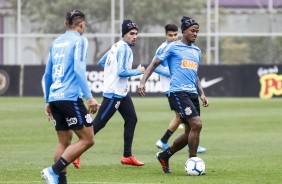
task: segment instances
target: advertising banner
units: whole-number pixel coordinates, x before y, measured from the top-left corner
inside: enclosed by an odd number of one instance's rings
[[[282,97],[282,65],[209,65],[202,65],[198,72],[200,81],[205,92],[208,97],[254,97],[265,98]],[[25,66],[23,96],[43,96],[43,82],[44,66]],[[99,97],[102,95],[103,85],[103,69],[97,66],[87,66],[87,77],[90,88],[94,96]],[[146,96],[163,96],[159,74],[153,73],[146,84]],[[131,96],[138,96],[137,91],[141,76],[137,76],[135,77],[130,77],[128,89]]]
[[[34,65],[30,66],[26,65],[28,66],[24,66],[24,81],[23,96],[43,96],[43,94],[42,81],[45,69],[45,66],[38,66]]]
[[[0,66],[0,96],[19,96],[20,78],[20,66]]]

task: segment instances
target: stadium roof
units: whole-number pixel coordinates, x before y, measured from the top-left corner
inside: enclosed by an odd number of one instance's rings
[[[232,8],[267,8],[270,0],[218,0],[219,4],[219,7]],[[273,4],[273,8],[282,8],[282,0],[272,0]],[[214,6],[214,4],[215,0],[211,0],[211,5]]]

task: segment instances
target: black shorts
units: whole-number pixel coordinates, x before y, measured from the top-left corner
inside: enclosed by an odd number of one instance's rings
[[[168,99],[170,106],[171,110],[177,111],[179,113],[180,117],[180,119],[184,122],[186,122],[186,119],[189,119],[193,117],[200,116],[200,107],[199,103],[198,94],[185,92],[171,92],[169,96],[168,95]]]
[[[80,99],[79,97],[77,101],[59,101],[49,102],[51,110],[55,123],[55,128],[57,131],[64,130],[77,130],[83,128],[84,124],[87,128],[88,127],[92,126],[92,118],[88,112],[81,98]]]

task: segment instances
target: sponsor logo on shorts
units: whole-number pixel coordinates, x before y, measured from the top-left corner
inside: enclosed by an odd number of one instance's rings
[[[75,117],[71,118],[66,118],[66,120],[69,126],[77,124],[77,118]]]
[[[120,105],[120,101],[117,101],[116,105],[115,103],[115,108],[118,109]]]
[[[185,110],[185,114],[187,115],[191,115],[192,113],[192,111],[190,107],[186,107]]]
[[[91,122],[92,124],[92,118],[90,114],[86,114],[88,115],[85,115],[86,122],[90,124]]]

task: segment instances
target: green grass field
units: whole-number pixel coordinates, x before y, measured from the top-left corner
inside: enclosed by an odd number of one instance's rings
[[[282,138],[282,99],[278,98],[267,100],[263,100],[255,98],[209,98],[210,106],[202,109],[203,129],[201,135],[201,146],[206,147],[207,152],[197,155],[205,161],[207,175],[196,177],[185,175],[184,164],[188,157],[187,151],[183,149],[174,155],[169,161],[173,174],[163,174],[161,167],[155,158],[155,153],[158,151],[154,143],[162,136],[174,114],[169,110],[167,98],[146,98],[133,98],[139,121],[136,129],[133,147],[133,152],[137,158],[145,162],[145,167],[124,166],[119,163],[123,150],[123,120],[118,113],[112,118],[108,124],[95,138],[95,145],[82,156],[82,168],[78,170],[71,165],[68,170],[68,182],[76,184],[139,184],[143,183],[152,184],[168,184],[185,183],[198,184],[202,183],[215,184],[242,184],[246,183],[269,184],[282,183],[282,150],[281,146]],[[15,184],[44,183],[40,177],[40,172],[43,168],[52,164],[57,139],[52,123],[47,121],[44,111],[44,98],[6,98],[0,97],[0,108],[0,183]],[[178,129],[170,140],[170,144],[182,130]]]

